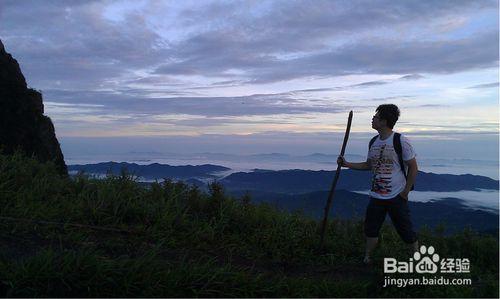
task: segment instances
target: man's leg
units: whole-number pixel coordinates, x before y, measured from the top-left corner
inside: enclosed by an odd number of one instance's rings
[[[417,235],[413,229],[409,210],[407,201],[401,197],[397,197],[393,205],[391,205],[388,212],[395,227],[402,240],[409,245],[412,256],[414,252],[419,251],[419,244],[417,239]]]
[[[373,250],[374,250],[378,242],[378,237],[366,237],[366,243],[365,256],[363,261],[367,264],[371,262],[371,258]]]
[[[417,239],[414,243],[410,244],[410,245],[412,252],[411,252],[412,254],[418,251],[419,251],[419,243]]]
[[[365,256],[363,261],[367,264],[371,262],[372,253],[376,246],[378,242],[378,237],[380,229],[385,219],[387,211],[386,210],[386,206],[380,203],[378,199],[371,198],[366,211],[364,226],[364,230],[366,238]]]

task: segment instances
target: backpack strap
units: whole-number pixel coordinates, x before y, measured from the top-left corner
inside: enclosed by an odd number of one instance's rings
[[[407,179],[407,173],[404,164],[403,156],[402,152],[401,135],[400,133],[395,132],[394,134],[393,145],[398,157],[399,162],[400,166],[405,178],[406,181]],[[414,186],[412,186],[411,190],[414,190]]]
[[[376,140],[379,135],[374,136],[370,141],[369,144],[369,148],[370,150],[373,144]]]

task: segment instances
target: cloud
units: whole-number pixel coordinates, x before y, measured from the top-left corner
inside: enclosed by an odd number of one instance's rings
[[[380,80],[378,81],[373,81],[365,82],[358,84],[347,86],[350,87],[365,87],[378,86],[387,84],[390,82]]]
[[[492,88],[499,87],[499,82],[493,82],[495,83],[490,83],[475,85],[467,88],[470,89],[477,89]]]
[[[360,107],[368,101],[385,101],[415,96],[411,84],[395,85],[410,80],[431,79],[436,74],[450,74],[498,67],[498,1],[315,1],[313,5],[306,1],[206,1],[200,2],[126,1],[33,1],[2,1],[0,35],[8,51],[18,60],[30,86],[43,90],[45,101],[50,102],[50,112],[57,113],[56,124],[66,120],[68,127],[82,129],[91,122],[102,125],[144,122],[144,126],[164,122],[176,126],[203,127],[246,122],[253,124],[255,116],[265,125],[287,123],[282,119],[268,120],[276,115],[300,116],[323,113],[334,113]],[[425,90],[440,89],[429,80],[421,80]],[[489,84],[470,87],[483,88],[499,86]],[[173,116],[169,119],[158,118],[166,115]]]
[[[390,84],[402,80],[411,80],[405,78],[405,76],[395,80],[380,80],[363,82],[361,83],[342,86],[331,87],[317,88],[294,90],[282,94],[310,93],[315,92],[338,91],[342,91],[351,89],[362,88],[376,87],[378,86]],[[400,96],[396,97],[389,97],[394,98],[409,97],[410,96]],[[407,75],[412,76],[414,75]],[[400,79],[404,78],[406,79]],[[379,99],[381,98],[376,98]]]
[[[125,91],[121,93],[105,91],[78,91],[56,90],[44,90],[44,97],[51,102],[82,104],[91,105],[100,105],[101,109],[100,114],[108,113],[139,114],[152,115],[173,114],[198,115],[214,117],[219,116],[244,116],[285,114],[324,113],[333,113],[347,110],[342,105],[330,102],[312,103],[308,99],[296,98],[282,94],[258,94],[246,96],[228,97],[171,97],[151,98],[146,90],[144,93],[132,93]]]
[[[382,97],[368,98],[360,99],[360,101],[367,101],[378,102],[382,102],[380,103],[386,102],[390,100],[392,101],[394,100],[398,100],[402,99],[406,100],[414,97],[415,96],[405,95],[401,95],[397,96],[392,96]]]
[[[406,75],[399,78],[398,80],[417,80],[425,78],[423,75],[417,74],[409,74],[411,75]]]
[[[419,105],[413,106],[413,108],[417,107],[418,108],[441,108],[450,107],[450,105],[440,104],[421,104],[423,105]]]
[[[84,88],[113,88],[119,84],[128,84],[140,71],[145,84],[150,73],[178,76],[200,76],[216,78],[229,82],[264,83],[290,80],[295,78],[341,76],[347,74],[380,74],[449,73],[472,69],[496,66],[498,59],[498,28],[491,28],[457,38],[449,32],[435,34],[436,29],[451,19],[470,18],[486,13],[497,12],[498,1],[406,1],[402,2],[384,1],[371,2],[357,1],[343,2],[315,1],[314,5],[304,1],[266,1],[252,4],[238,1],[197,3],[193,6],[149,1],[132,9],[123,10],[119,17],[109,18],[110,7],[124,4],[102,1],[5,1],[1,9],[2,25],[0,33],[7,47],[19,60],[31,84],[40,88],[55,88],[56,84]],[[461,30],[469,23],[460,21],[454,30]],[[418,79],[418,75],[408,75],[407,79]],[[401,35],[400,31],[406,32],[410,28],[411,34]]]
[[[252,83],[266,83],[314,76],[323,77],[353,74],[397,74],[421,72],[428,73],[452,73],[470,69],[497,66],[498,30],[495,28],[459,39],[451,36],[434,36],[432,30],[425,30],[435,19],[448,18],[463,14],[473,14],[474,10],[495,10],[497,6],[494,1],[479,3],[470,1],[421,3],[414,2],[392,3],[378,3],[354,2],[350,5],[319,1],[312,5],[305,5],[301,1],[276,4],[259,14],[243,13],[244,6],[238,8],[231,4],[221,9],[219,2],[216,6],[221,10],[213,9],[209,11],[224,11],[236,16],[236,21],[212,30],[206,30],[187,39],[174,46],[176,61],[162,65],[154,72],[178,75],[194,75],[238,77]],[[387,33],[393,25],[410,24],[414,26],[420,26],[422,38],[395,36],[388,34],[379,35],[376,30]],[[230,74],[231,69],[241,70],[237,76]],[[202,20],[204,11],[199,11],[196,20]],[[476,53],[479,44],[486,46]],[[406,79],[419,79],[416,75]]]
[[[438,124],[423,124],[408,122],[400,122],[408,127],[415,127],[435,129],[455,129],[448,132],[447,134],[460,134],[461,130],[465,131],[469,130],[473,133],[478,133],[493,134],[498,127],[498,123],[483,122],[473,125],[464,125],[456,124],[452,125]],[[483,131],[478,131],[475,129],[480,129]],[[425,131],[420,134],[428,133]],[[431,133],[434,131],[430,131]]]
[[[263,2],[258,5],[249,5],[244,2],[218,2],[201,5],[199,9],[187,8],[187,21],[182,25],[193,26],[199,25],[209,28],[181,45],[186,46],[192,45],[190,54],[197,53],[196,49],[212,49],[216,42],[222,42],[219,47],[222,52],[238,49],[249,49],[245,52],[251,53],[253,49],[258,49],[258,53],[279,53],[308,51],[328,48],[334,40],[346,37],[359,38],[360,33],[369,33],[366,37],[371,38],[375,30],[381,30],[385,33],[419,24],[420,33],[424,35],[441,27],[443,23],[438,21],[470,15],[483,11],[496,11],[498,6],[497,1],[437,1],[433,2],[415,1],[394,2],[389,0],[373,2],[361,1],[337,2],[318,0],[312,5],[307,1],[271,1]],[[210,24],[222,19],[212,31]],[[218,33],[225,33],[225,39]]]
[[[89,1],[43,1],[19,2],[15,3],[8,5],[0,12],[3,24],[0,33],[8,52],[12,53],[20,63],[23,71],[32,85],[45,88],[54,87],[57,80],[67,87],[94,88],[113,85],[113,81],[127,75],[135,70],[158,64],[168,58],[167,51],[159,46],[162,40],[159,35],[146,25],[146,16],[133,12],[125,15],[122,23],[113,22],[103,17],[107,2]]]
[[[169,74],[199,74],[206,73],[216,76],[232,68],[241,68],[246,70],[246,74],[242,75],[254,83],[266,83],[308,77],[329,77],[359,74],[395,74],[424,73],[445,74],[475,69],[496,67],[498,63],[498,33],[490,32],[467,39],[453,40],[445,42],[427,41],[415,41],[403,42],[392,40],[380,40],[371,43],[361,42],[344,46],[325,53],[311,55],[294,59],[280,60],[276,58],[251,56],[243,57],[236,53],[227,56],[221,55],[214,57],[207,56],[203,61],[198,58],[185,60],[181,62],[164,65],[155,72]]]

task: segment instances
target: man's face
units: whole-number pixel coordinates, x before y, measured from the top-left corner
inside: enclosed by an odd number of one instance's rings
[[[379,112],[377,112],[372,118],[372,128],[376,130],[383,128],[386,124],[386,121],[381,119],[380,118]]]

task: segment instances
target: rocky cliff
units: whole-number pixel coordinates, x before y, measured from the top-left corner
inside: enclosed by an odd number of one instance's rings
[[[18,63],[11,55],[7,53],[2,42],[0,40],[0,151],[6,154],[11,154],[19,150],[30,156],[32,156],[42,162],[51,161],[55,163],[62,174],[67,174],[67,167],[58,141],[56,137],[54,127],[50,118],[44,115],[44,108],[42,100],[42,96],[40,92],[27,87],[26,81],[22,73]]]

